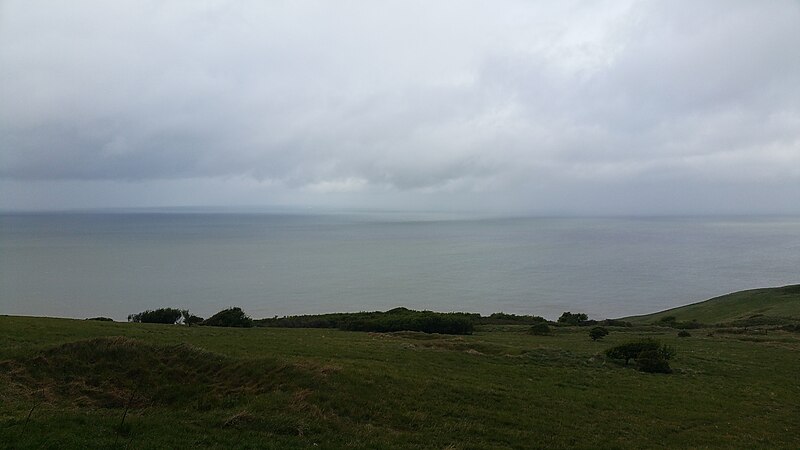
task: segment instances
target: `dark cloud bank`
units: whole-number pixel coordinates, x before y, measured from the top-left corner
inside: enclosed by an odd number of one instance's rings
[[[473,209],[522,213],[800,213],[800,4],[793,1],[749,2],[555,2],[549,5],[508,2],[49,2],[8,1],[0,9],[0,207],[16,209],[213,204]]]

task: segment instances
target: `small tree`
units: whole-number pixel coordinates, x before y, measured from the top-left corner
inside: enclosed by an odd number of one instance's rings
[[[215,314],[201,323],[203,325],[225,327],[254,327],[253,320],[243,312],[241,308],[237,307],[233,307],[221,311]]]
[[[602,327],[595,327],[590,330],[589,334],[590,338],[594,341],[601,339],[605,336],[609,334],[609,332],[606,328]]]
[[[652,339],[645,339],[637,341],[630,342],[610,348],[605,351],[606,356],[612,359],[624,360],[626,365],[631,359],[635,359],[642,352],[651,350],[658,351],[660,347],[659,342]]]

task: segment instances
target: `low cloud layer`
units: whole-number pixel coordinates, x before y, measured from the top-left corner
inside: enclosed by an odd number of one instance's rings
[[[546,5],[523,2],[171,2],[8,2],[0,5],[0,182],[5,192],[0,207],[125,206],[168,204],[265,204],[493,208],[524,212],[626,213],[637,212],[800,212],[800,5],[796,2],[554,2]]]

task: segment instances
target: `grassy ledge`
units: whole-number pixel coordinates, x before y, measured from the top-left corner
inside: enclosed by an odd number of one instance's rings
[[[788,285],[788,286],[747,290],[716,297],[705,301],[646,315],[628,317],[624,319],[636,324],[651,324],[670,316],[674,317],[679,321],[695,321],[706,324],[721,324],[759,317],[768,317],[784,319],[791,321],[800,321],[800,285]]]

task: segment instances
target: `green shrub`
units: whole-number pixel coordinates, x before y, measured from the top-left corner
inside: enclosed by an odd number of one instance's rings
[[[682,330],[677,333],[678,338],[679,337],[690,337],[691,335],[692,334],[685,330]]]
[[[547,323],[539,323],[530,327],[529,332],[529,334],[536,335],[549,335],[550,333],[550,328]]]
[[[113,319],[106,317],[104,317],[100,316],[102,317],[98,317],[88,318],[84,320],[97,321],[108,321],[113,322]]]
[[[241,308],[237,307],[231,307],[215,314],[201,323],[201,325],[224,327],[253,327],[253,320],[243,312]]]
[[[669,365],[668,358],[666,358],[662,352],[658,350],[647,350],[641,352],[636,358],[636,365],[638,370],[650,373],[671,373],[672,371]]]
[[[147,310],[143,312],[129,315],[128,322],[145,323],[151,323],[174,324],[180,320],[182,316],[182,311],[174,308],[162,308],[154,310]]]
[[[564,312],[559,318],[557,322],[562,324],[571,325],[579,325],[583,322],[588,320],[587,314],[583,313],[576,313],[574,314],[570,312]]]
[[[590,330],[589,334],[590,338],[594,341],[601,339],[605,336],[609,334],[609,332],[606,328],[602,327],[595,327]]]
[[[514,324],[525,325],[531,325],[543,322],[547,322],[547,319],[539,316],[523,315],[509,314],[501,312],[493,313],[487,317],[482,317],[478,316],[475,321],[479,324],[492,325],[510,325]]]
[[[654,351],[659,353],[663,359],[670,360],[674,355],[674,350],[666,345],[662,346],[658,341],[651,339],[642,339],[642,340],[626,343],[608,349],[604,352],[608,358],[613,359],[624,360],[626,365],[631,359],[635,359],[644,352]]]

